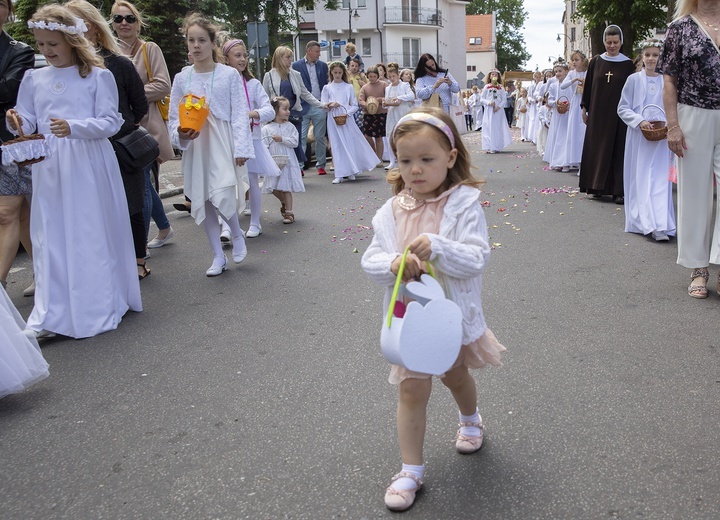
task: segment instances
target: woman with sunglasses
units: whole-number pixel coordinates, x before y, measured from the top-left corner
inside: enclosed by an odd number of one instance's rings
[[[157,105],[170,93],[171,83],[166,63],[161,49],[154,42],[145,42],[139,38],[141,28],[144,24],[139,11],[133,4],[124,0],[117,0],[113,5],[111,11],[112,27],[118,38],[118,42],[121,52],[132,61],[144,84],[145,92],[149,106],[148,115],[139,123],[159,142],[160,152],[157,162],[153,162],[145,171],[145,207],[143,212],[145,220],[146,235],[149,231],[150,217],[154,220],[158,228],[158,235],[147,244],[149,249],[161,247],[175,235],[166,215],[160,198],[152,183],[152,177],[159,169],[159,163],[175,158],[166,124]]]

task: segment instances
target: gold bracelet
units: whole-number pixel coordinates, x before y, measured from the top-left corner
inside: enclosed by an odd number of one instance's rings
[[[673,130],[677,128],[679,128],[679,124],[677,124],[667,129],[668,133]]]

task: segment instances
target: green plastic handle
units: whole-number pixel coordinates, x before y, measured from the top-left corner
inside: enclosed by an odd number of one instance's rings
[[[402,282],[402,278],[408,253],[409,253],[409,246],[406,247],[402,256],[401,262],[396,279],[387,316],[387,326],[390,327],[396,302]],[[426,264],[429,274],[435,279],[435,273],[429,261],[427,261]]]

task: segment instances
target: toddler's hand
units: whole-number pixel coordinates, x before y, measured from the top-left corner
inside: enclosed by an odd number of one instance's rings
[[[235,158],[235,164],[238,166],[242,166],[246,163],[247,159],[248,158]]]
[[[408,253],[402,277],[404,282],[410,281],[420,277],[425,271],[424,263],[420,261],[416,255],[412,253]],[[391,265],[391,270],[393,274],[397,275],[402,261],[402,256],[398,256]]]
[[[414,239],[409,246],[410,252],[417,256],[418,259],[423,262],[429,261],[432,251],[432,247],[431,242],[427,235],[421,235]]]
[[[273,138],[274,141],[277,142],[282,142],[282,135],[274,135]]]
[[[50,125],[50,129],[53,135],[60,138],[67,137],[71,134],[71,130],[69,124],[66,120],[62,119],[54,118],[50,118],[51,123]]]

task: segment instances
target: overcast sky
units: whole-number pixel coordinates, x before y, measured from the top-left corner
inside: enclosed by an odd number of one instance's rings
[[[547,59],[551,56],[555,59],[563,54],[563,39],[561,35],[561,42],[557,42],[557,34],[563,34],[562,14],[565,8],[565,2],[561,0],[524,0],[524,7],[528,14],[523,31],[526,44],[526,50],[532,55],[526,64],[526,69],[535,71],[536,65],[541,70],[551,66]]]

